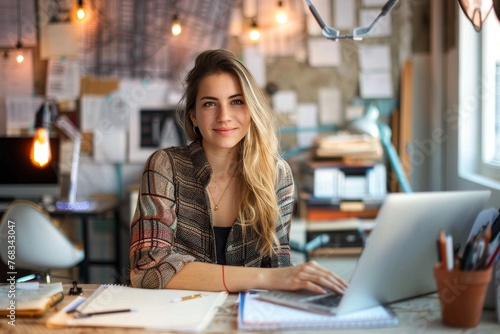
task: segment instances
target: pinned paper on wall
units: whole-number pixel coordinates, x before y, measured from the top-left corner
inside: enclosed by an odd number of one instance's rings
[[[341,65],[341,59],[340,44],[330,40],[323,37],[314,38],[313,36],[308,39],[308,57],[310,66],[317,67],[333,67]]]
[[[243,50],[243,60],[245,65],[252,74],[259,87],[264,87],[266,83],[266,76],[265,61],[264,56],[256,45],[251,47],[245,47]]]
[[[391,70],[391,54],[389,45],[385,45],[380,45],[366,46],[359,49],[358,57],[359,59],[359,64],[361,71],[384,70]]]
[[[341,94],[340,90],[336,88],[320,88],[318,93],[319,109],[320,114],[319,115],[320,124],[323,125],[342,124],[344,120],[344,116],[341,110]]]
[[[59,101],[73,101],[79,98],[80,92],[80,69],[78,59],[60,58],[49,59],[47,74],[47,82],[46,95],[56,99]]]
[[[356,1],[348,0],[334,0],[333,16],[334,26],[337,29],[353,29],[356,25]]]
[[[43,103],[43,97],[23,96],[6,96],[6,121],[7,135],[18,135],[21,133],[29,132],[34,128],[35,115],[37,111]]]
[[[277,113],[284,114],[295,113],[297,106],[297,95],[295,91],[288,90],[286,91],[279,91],[272,95],[272,104],[273,110]]]
[[[78,38],[77,27],[71,23],[50,23],[52,24],[47,24],[40,27],[40,55],[41,59],[48,59],[54,57],[78,57]]]
[[[298,128],[297,137],[297,144],[299,148],[309,147],[313,146],[314,140],[317,137],[318,133],[315,129],[318,125],[318,108],[316,104],[310,103],[303,103],[298,105],[297,110],[297,124]]]
[[[366,72],[360,73],[360,94],[362,98],[393,98],[393,87],[392,82],[391,73],[387,71],[375,72]]]

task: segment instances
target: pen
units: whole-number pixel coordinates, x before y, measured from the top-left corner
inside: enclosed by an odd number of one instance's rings
[[[112,310],[96,312],[86,313],[78,313],[74,315],[74,318],[78,318],[77,319],[81,318],[85,318],[93,316],[111,314],[118,313],[131,312],[134,310],[132,309],[115,309],[117,310]]]
[[[441,262],[442,267],[446,269],[447,268],[447,264],[446,243],[446,235],[444,230],[441,230],[439,234],[439,236],[438,240]]]
[[[193,299],[200,298],[204,295],[200,294],[193,294],[191,295],[185,296],[177,298],[171,300],[171,302],[178,302],[185,301]]]

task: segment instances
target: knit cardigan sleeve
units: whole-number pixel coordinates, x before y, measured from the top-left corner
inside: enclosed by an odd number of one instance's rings
[[[138,201],[135,213],[131,223],[131,235],[129,255],[130,269],[130,278],[132,286],[143,288],[160,289],[165,287],[168,281],[188,263],[196,260],[193,256],[175,252],[174,242],[177,223],[174,175],[169,155],[162,149],[152,154],[145,165]]]

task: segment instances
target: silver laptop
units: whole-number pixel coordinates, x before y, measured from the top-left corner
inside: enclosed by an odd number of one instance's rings
[[[298,292],[268,291],[260,293],[259,299],[312,311],[335,314],[342,314],[425,294],[436,291],[436,285],[433,276],[433,266],[438,261],[436,241],[439,233],[442,229],[453,236],[454,243],[460,243],[463,250],[475,218],[484,207],[490,196],[490,191],[455,191],[448,192],[394,193],[387,196],[377,216],[375,226],[368,238],[347,289],[344,295],[331,294],[319,295],[304,291]]]

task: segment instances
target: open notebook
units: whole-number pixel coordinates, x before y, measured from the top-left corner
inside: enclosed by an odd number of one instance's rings
[[[76,308],[77,312],[69,313],[67,312],[74,309],[74,305],[71,304],[47,320],[47,326],[51,328],[71,326],[82,327],[98,327],[137,328],[151,330],[196,331],[201,331],[208,325],[217,311],[217,308],[223,304],[227,296],[227,292],[213,292],[164,289],[158,290],[142,289],[116,285],[101,285],[91,296]],[[126,312],[111,313],[95,315],[79,318],[79,316],[102,312],[114,311],[115,310],[131,310]],[[191,298],[193,295],[202,297]]]
[[[267,330],[290,329],[317,329],[340,328],[360,328],[397,326],[399,322],[398,317],[389,309],[383,306],[377,306],[343,315],[322,314],[301,310],[267,302],[257,299],[258,293],[247,292],[245,293],[240,293],[240,301],[238,319],[238,328],[248,330]]]

